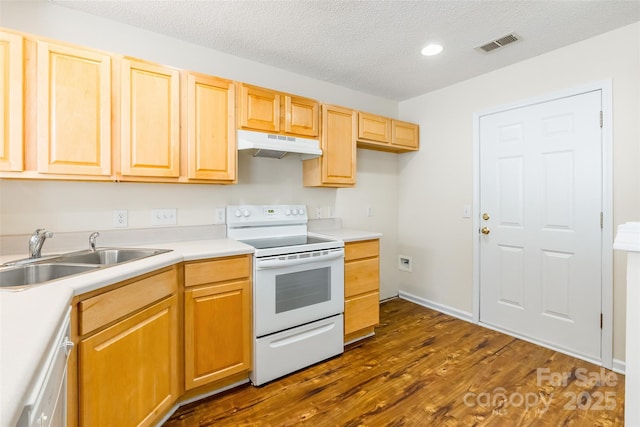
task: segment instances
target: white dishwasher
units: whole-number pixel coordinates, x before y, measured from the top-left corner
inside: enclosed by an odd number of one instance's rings
[[[70,339],[70,307],[56,335],[56,337],[39,373],[34,386],[29,395],[16,427],[66,427],[67,409],[67,362],[73,347],[73,343]]]

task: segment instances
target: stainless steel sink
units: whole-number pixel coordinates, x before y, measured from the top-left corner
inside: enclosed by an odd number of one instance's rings
[[[0,267],[0,289],[7,290],[22,290],[26,288],[73,275],[87,272],[149,257],[171,251],[170,249],[105,248],[99,248],[95,250],[86,250],[42,258],[32,258],[15,261],[4,265]]]
[[[39,284],[93,270],[98,268],[98,266],[92,265],[72,265],[61,263],[39,263],[37,264],[25,264],[14,266],[0,268],[0,288],[15,290],[20,290],[32,285]]]
[[[83,264],[106,265],[120,264],[125,262],[137,260],[167,252],[171,250],[149,249],[115,248],[99,248],[94,251],[88,250],[64,254],[52,260],[58,262]]]

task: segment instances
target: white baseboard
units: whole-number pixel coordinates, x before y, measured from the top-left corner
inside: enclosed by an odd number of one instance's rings
[[[474,323],[472,314],[446,305],[434,302],[429,300],[403,291],[399,291],[399,298],[415,303],[424,307],[432,309],[468,322]],[[541,342],[504,330],[481,323],[475,323],[479,326],[498,331],[532,343],[543,347],[548,348],[597,365],[601,365],[601,361],[592,360],[581,355],[569,352],[563,349],[557,348],[545,343]],[[614,359],[612,370],[617,373],[625,375],[625,361]]]
[[[614,357],[613,361],[613,365],[612,370],[617,373],[619,373],[625,375],[626,371],[626,362],[622,360],[616,359]]]
[[[443,304],[437,303],[421,297],[416,296],[407,292],[399,291],[399,297],[406,300],[417,304],[443,313],[462,320],[473,323],[472,313],[466,312]]]

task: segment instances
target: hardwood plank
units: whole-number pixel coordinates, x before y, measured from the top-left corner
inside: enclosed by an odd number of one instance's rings
[[[624,418],[624,376],[608,371],[589,363],[452,317],[399,299],[395,299],[381,304],[380,323],[375,336],[349,345],[344,354],[259,387],[245,385],[182,407],[165,423],[166,427],[229,425],[252,426],[284,426],[306,424],[317,426],[549,426],[622,426]]]

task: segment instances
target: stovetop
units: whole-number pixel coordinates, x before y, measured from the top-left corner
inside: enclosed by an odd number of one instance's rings
[[[331,241],[330,239],[326,239],[304,235],[299,236],[289,236],[269,238],[242,240],[240,241],[257,249],[263,249],[278,248],[290,246],[309,245],[319,243],[323,243]]]
[[[295,204],[297,205],[240,205],[227,207],[227,237],[232,238],[252,246],[256,249],[255,253],[257,257],[269,256],[339,248],[344,246],[344,242],[334,239],[309,236],[307,232],[307,224],[308,218],[306,205]]]

